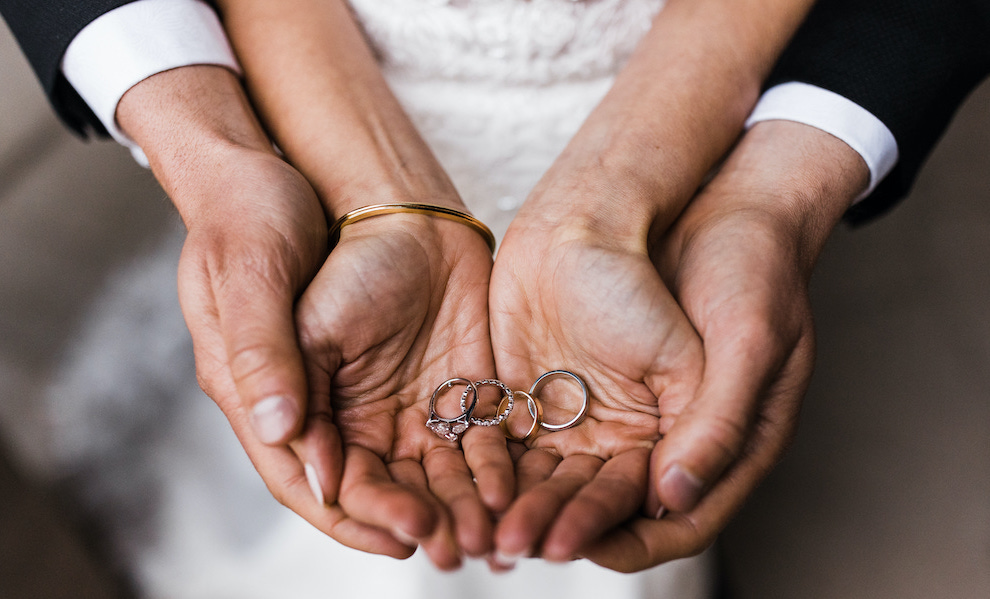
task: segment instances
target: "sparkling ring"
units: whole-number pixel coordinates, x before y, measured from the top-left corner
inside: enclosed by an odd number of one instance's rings
[[[471,417],[469,423],[481,426],[493,426],[502,424],[506,419],[514,407],[513,392],[505,383],[496,379],[486,379],[475,382],[475,401],[477,401],[478,387],[489,385],[498,387],[502,392],[503,397],[497,409],[499,413],[492,418],[482,419]],[[465,411],[467,390],[461,399],[461,409]]]
[[[554,370],[545,373],[538,378],[530,388],[528,393],[535,398],[537,397],[537,391],[544,383],[550,379],[562,376],[566,376],[575,380],[581,388],[583,395],[582,404],[577,414],[568,422],[561,424],[549,424],[541,421],[540,426],[549,431],[559,431],[573,427],[580,423],[584,418],[588,410],[590,402],[589,392],[584,382],[579,376],[572,372],[565,370]]]
[[[529,429],[525,435],[521,437],[517,437],[510,431],[507,418],[499,423],[500,428],[509,441],[523,442],[528,440],[535,436],[539,429],[543,415],[543,411],[542,404],[534,397],[528,393],[523,391],[514,391],[513,396],[517,395],[521,398],[526,400],[529,413],[532,417],[533,421]],[[504,398],[497,408],[500,412],[509,401],[509,398]]]
[[[477,404],[478,398],[478,390],[476,384],[466,378],[456,377],[441,383],[434,391],[429,404],[429,416],[425,426],[438,436],[449,441],[457,442],[461,434],[465,432],[470,424],[472,414]],[[436,401],[439,393],[443,390],[452,388],[455,384],[462,384],[468,386],[461,398],[461,405],[462,413],[454,418],[442,418],[436,411]],[[469,393],[473,393],[473,399],[469,407],[465,399]]]

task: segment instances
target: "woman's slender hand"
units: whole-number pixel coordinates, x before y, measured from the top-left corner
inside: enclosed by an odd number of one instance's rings
[[[668,421],[692,399],[703,368],[702,347],[692,327],[661,280],[646,251],[645,230],[640,238],[609,234],[607,225],[570,227],[524,208],[515,219],[500,249],[492,280],[492,328],[499,375],[514,388],[526,389],[543,371],[566,369],[582,377],[592,397],[585,420],[573,429],[540,433],[517,460],[519,496],[498,524],[496,539],[500,560],[504,565],[521,555],[535,555],[556,561],[572,559],[584,547],[640,511],[646,497],[650,457]],[[576,385],[564,378],[536,394],[544,406],[544,419],[552,424],[566,422],[580,409],[581,395]]]
[[[338,504],[350,518],[391,533],[401,544],[380,537],[355,536],[341,541],[371,551],[400,555],[419,542],[437,566],[446,569],[458,566],[461,552],[477,557],[492,552],[492,509],[503,510],[512,498],[512,468],[504,437],[497,427],[471,426],[459,444],[440,438],[426,427],[430,397],[439,384],[451,378],[486,379],[494,374],[488,324],[488,288],[492,255],[481,237],[466,226],[423,215],[394,214],[376,217],[344,227],[339,243],[298,303],[297,320],[309,376],[311,410],[324,417],[332,404],[334,420],[343,440],[344,468]],[[445,416],[456,416],[461,387],[442,395],[437,409]],[[493,404],[477,411],[494,414],[496,399],[482,392],[482,401]]]
[[[807,288],[813,266],[827,238],[852,199],[866,185],[867,169],[859,155],[839,140],[819,130],[795,123],[771,121],[757,125],[748,133],[717,176],[690,205],[654,253],[671,288],[704,343],[704,375],[695,398],[678,414],[654,456],[647,514],[663,504],[672,511],[661,520],[643,518],[630,522],[583,550],[583,555],[609,568],[630,572],[700,551],[709,545],[783,453],[795,430],[800,403],[810,377],[813,359],[813,328]]]

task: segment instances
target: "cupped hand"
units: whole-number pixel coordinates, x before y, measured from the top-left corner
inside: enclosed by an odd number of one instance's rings
[[[500,563],[507,565],[521,555],[534,555],[557,561],[572,559],[587,545],[639,512],[646,496],[649,461],[670,417],[678,413],[692,398],[703,368],[702,348],[695,332],[664,285],[646,250],[646,235],[617,236],[606,233],[607,223],[548,222],[543,215],[558,212],[534,209],[533,198],[517,215],[503,242],[494,267],[491,292],[493,344],[499,376],[513,387],[525,390],[544,370],[565,369],[583,378],[590,392],[590,405],[585,420],[571,429],[540,433],[517,460],[519,496],[500,521],[495,536]],[[568,421],[581,406],[579,388],[563,378],[537,393],[545,409],[544,419],[552,424]]]
[[[298,303],[297,322],[309,377],[311,417],[328,418],[331,411],[343,444],[344,467],[337,508],[346,514],[353,530],[337,539],[364,550],[397,556],[408,555],[418,542],[438,567],[446,569],[458,566],[462,552],[477,557],[492,550],[492,511],[504,510],[513,496],[514,477],[505,439],[497,427],[471,426],[458,443],[443,439],[426,428],[431,394],[445,380],[460,376],[474,381],[491,377],[494,371],[488,324],[488,286],[492,263],[490,252],[479,235],[464,225],[422,215],[394,214],[375,217],[342,228],[340,241]],[[440,395],[437,408],[443,417],[454,417],[461,411],[457,402],[463,389],[456,387]],[[478,415],[494,413],[497,399],[483,390]]]
[[[676,236],[684,246],[672,242],[664,248],[673,262],[672,288],[705,343],[705,375],[696,397],[678,414],[653,459],[648,511],[663,505],[672,512],[660,520],[642,518],[624,525],[584,551],[584,555],[602,565],[624,571],[633,571],[699,552],[711,544],[748,495],[778,460],[795,430],[799,405],[810,375],[813,359],[813,333],[805,279],[795,266],[787,241],[758,214],[697,215],[705,202],[699,198],[699,209],[690,206]]]
[[[319,493],[334,501],[341,470],[339,442],[335,428],[328,419],[307,421],[307,380],[294,320],[295,300],[317,271],[326,254],[327,227],[323,210],[313,190],[297,171],[270,152],[234,147],[218,151],[215,170],[194,186],[180,187],[171,192],[182,209],[188,232],[179,263],[179,298],[193,341],[199,384],[219,405],[274,496],[297,512],[312,514],[314,478],[323,482]],[[196,200],[186,198],[194,192]]]
[[[342,462],[338,432],[328,418],[306,419],[308,394],[306,374],[294,320],[295,301],[328,255],[326,214],[312,186],[298,171],[276,155],[235,74],[216,66],[188,66],[159,73],[130,88],[119,103],[116,117],[123,131],[142,147],[153,171],[180,213],[188,231],[179,265],[179,299],[193,342],[199,383],[222,410],[273,495],[325,532],[333,533],[336,520],[313,495],[335,501]]]
[[[866,169],[859,156],[844,143],[816,129],[795,123],[767,122],[752,129],[711,184],[694,199],[654,253],[672,291],[705,344],[705,372],[695,398],[679,413],[653,457],[647,513],[662,504],[672,512],[660,520],[643,518],[627,523],[584,550],[583,555],[602,565],[622,571],[633,571],[699,552],[710,545],[760,481],[779,460],[795,432],[800,404],[812,372],[814,348],[813,325],[807,290],[812,268],[832,228],[866,180]]]

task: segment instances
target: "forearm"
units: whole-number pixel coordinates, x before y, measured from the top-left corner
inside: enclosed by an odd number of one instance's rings
[[[225,25],[246,73],[247,84],[259,113],[288,160],[311,181],[329,213],[337,217],[349,210],[369,204],[392,201],[420,201],[462,207],[452,185],[390,91],[371,52],[343,2],[336,0],[289,0],[278,2],[262,0],[237,0],[220,3]]]
[[[122,130],[144,150],[154,174],[176,205],[188,227],[198,211],[212,208],[204,202],[224,196],[222,189],[207,189],[224,183],[223,170],[230,162],[231,153],[245,150],[275,156],[270,142],[255,116],[238,78],[225,68],[210,66],[188,66],[159,73],[132,87],[122,98],[117,108],[117,120]]]
[[[787,121],[767,121],[758,124],[747,132],[715,178],[698,198],[700,214],[747,212],[793,241],[793,249],[800,268],[808,276],[828,237],[852,202],[866,187],[870,173],[861,156],[843,141],[814,127]],[[690,222],[680,229],[691,230]],[[690,220],[692,211],[684,216]]]
[[[588,197],[584,205],[567,208],[599,215],[612,209],[643,215],[636,221],[645,222],[658,213],[670,219],[677,215],[713,165],[733,143],[757,97],[763,80],[812,3],[808,0],[749,0],[741,2],[670,0],[605,98],[585,123],[540,187],[544,189],[573,182],[576,172],[609,182],[609,193],[596,195],[601,205],[591,205],[595,197]]]
[[[685,248],[690,247],[698,236],[718,230],[725,240],[721,245],[746,242],[752,247],[762,247],[767,260],[792,276],[796,285],[806,288],[816,262],[828,238],[854,200],[868,184],[869,171],[862,157],[843,141],[815,127],[789,121],[764,121],[747,131],[712,181],[696,196],[657,249],[657,259],[664,276],[679,273],[674,277],[667,277],[675,289],[692,282],[682,279]],[[734,275],[742,282],[746,279],[741,271]]]

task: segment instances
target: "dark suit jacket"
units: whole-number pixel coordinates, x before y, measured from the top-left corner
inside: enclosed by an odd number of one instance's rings
[[[870,218],[890,207],[907,193],[919,169],[965,98],[990,71],[990,0],[819,0],[779,62],[767,85],[792,81],[802,81],[836,92],[868,110],[886,124],[898,142],[900,157],[895,168],[869,197],[853,208],[847,215],[847,221],[858,222]]]
[[[58,115],[69,128],[85,137],[91,132],[106,137],[107,132],[98,119],[62,74],[60,66],[63,55],[73,38],[88,24],[103,14],[135,0],[0,0],[0,13],[7,23],[33,68]],[[206,2],[212,5],[212,0]]]
[[[132,0],[0,0],[0,11],[35,71],[56,111],[68,127],[85,136],[89,130],[106,136],[106,131],[89,108],[63,76],[60,67],[61,60],[71,40],[88,24],[101,15]]]
[[[841,94],[873,113],[890,128],[898,142],[901,157],[894,170],[868,199],[855,206],[848,216],[851,221],[862,220],[880,212],[906,194],[921,165],[965,97],[990,70],[990,46],[982,37],[990,34],[990,0],[819,0],[767,84],[800,80]],[[35,70],[61,119],[72,129],[84,135],[89,131],[106,134],[101,124],[62,75],[58,65],[70,41],[82,28],[101,14],[134,0],[0,0],[0,10]]]

